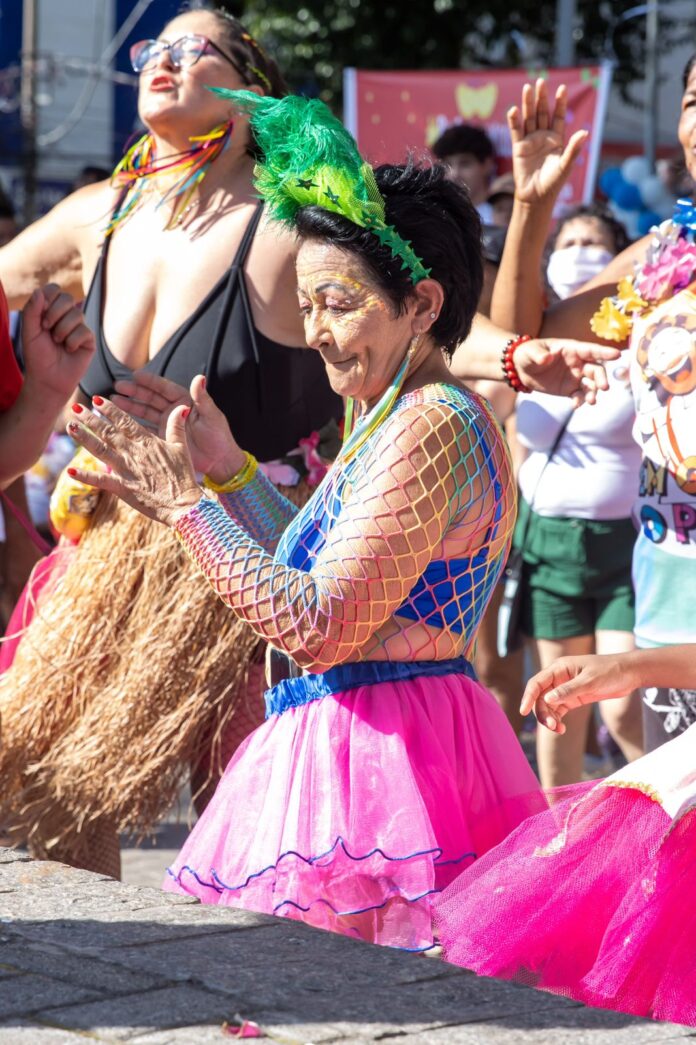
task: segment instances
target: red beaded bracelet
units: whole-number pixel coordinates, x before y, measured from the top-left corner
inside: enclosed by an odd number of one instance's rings
[[[533,339],[528,335],[521,335],[510,338],[506,343],[502,351],[501,358],[501,366],[503,374],[503,378],[510,387],[517,392],[527,392],[531,391],[523,383],[516,368],[513,357],[517,348],[524,343]]]

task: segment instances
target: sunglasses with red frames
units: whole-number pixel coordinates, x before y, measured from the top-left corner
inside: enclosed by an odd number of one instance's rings
[[[137,74],[155,66],[164,52],[168,52],[171,63],[177,69],[192,67],[206,53],[212,49],[232,65],[242,78],[246,81],[247,77],[236,61],[209,38],[198,34],[187,34],[171,44],[161,40],[142,40],[132,45],[129,52],[132,68]]]

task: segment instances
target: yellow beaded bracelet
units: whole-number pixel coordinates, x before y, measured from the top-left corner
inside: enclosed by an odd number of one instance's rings
[[[241,469],[233,476],[223,484],[216,484],[207,474],[203,478],[203,483],[204,487],[218,493],[232,493],[246,486],[254,477],[258,468],[258,463],[255,457],[251,454],[245,451],[245,462]]]

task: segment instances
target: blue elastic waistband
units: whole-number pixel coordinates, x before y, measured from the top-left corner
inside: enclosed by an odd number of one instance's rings
[[[403,681],[415,678],[459,674],[476,681],[476,675],[472,665],[464,656],[447,660],[403,662],[393,661],[366,661],[336,665],[322,674],[311,674],[283,680],[265,693],[266,718],[312,701],[359,687],[385,682]]]

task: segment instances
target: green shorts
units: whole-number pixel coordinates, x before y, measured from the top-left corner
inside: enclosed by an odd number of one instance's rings
[[[524,634],[534,638],[555,640],[591,634],[598,630],[632,631],[634,623],[634,594],[631,579],[631,561],[636,532],[631,519],[597,521],[574,518],[547,518],[532,512],[525,540],[521,624]],[[520,499],[519,514],[513,544],[519,547],[526,519],[531,513],[528,504]]]

